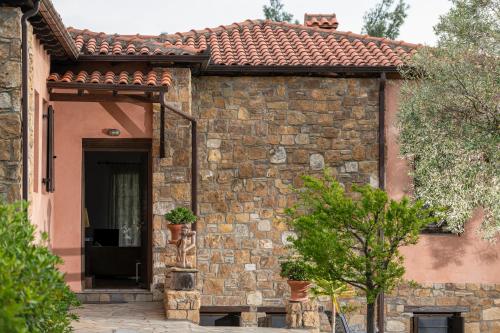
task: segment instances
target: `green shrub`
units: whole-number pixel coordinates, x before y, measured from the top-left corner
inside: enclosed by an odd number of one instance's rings
[[[305,263],[299,260],[292,260],[286,261],[281,263],[281,271],[280,273],[281,277],[286,278],[289,280],[300,281],[308,281],[307,267]]]
[[[165,218],[172,224],[188,224],[193,223],[195,222],[197,218],[192,212],[192,211],[187,208],[183,207],[178,207],[165,214]]]
[[[63,262],[60,258],[51,253],[47,247],[35,243],[35,228],[28,219],[26,203],[19,202],[14,204],[0,204],[0,332],[10,332],[15,333],[28,332],[32,333],[45,332],[57,333],[71,331],[70,323],[77,317],[69,312],[70,307],[78,305],[76,297],[64,282],[63,274],[56,267]],[[47,234],[42,234],[42,242],[47,242]]]

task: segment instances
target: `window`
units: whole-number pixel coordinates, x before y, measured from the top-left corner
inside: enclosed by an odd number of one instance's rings
[[[422,230],[422,233],[429,234],[451,234],[451,231],[447,228],[447,224],[445,219],[430,224]],[[420,186],[418,178],[414,177],[413,180],[413,190],[414,194],[416,197],[416,199],[419,199],[417,192],[418,187]],[[413,171],[415,171],[415,167],[419,160],[416,156],[412,164]]]
[[[412,321],[412,333],[464,333],[464,318],[458,313],[450,313],[448,314],[415,314]]]
[[[208,313],[200,312],[200,326],[240,326],[240,313],[211,313],[213,312]]]
[[[258,318],[258,327],[282,328],[286,328],[286,313],[266,313],[266,315],[267,316]]]
[[[426,226],[422,231],[422,233],[431,234],[451,234],[451,232],[447,227],[446,220],[444,219],[434,223],[432,223]]]
[[[43,180],[45,187],[46,192],[54,192],[55,188],[54,173],[54,160],[56,156],[54,154],[54,110],[52,106],[48,106],[47,112],[44,116],[47,125],[46,138],[46,158],[45,177]]]
[[[34,129],[33,152],[34,156],[33,161],[34,165],[33,166],[33,192],[38,193],[39,189],[39,169],[40,165],[39,160],[40,159],[39,152],[39,146],[41,141],[44,141],[40,137],[40,98],[39,94],[35,89],[34,98],[35,102],[34,119]]]

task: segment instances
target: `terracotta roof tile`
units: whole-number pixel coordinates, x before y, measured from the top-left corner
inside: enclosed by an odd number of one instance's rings
[[[210,49],[210,65],[241,66],[381,66],[401,66],[415,52],[419,45],[335,30],[322,28],[326,21],[331,25],[336,22],[335,15],[324,15],[306,14],[306,25],[298,25],[282,22],[275,22],[264,20],[249,20],[239,23],[200,30],[192,30],[186,33],[164,34],[156,36],[136,35],[110,35],[82,30],[68,29],[75,40],[75,44],[82,55],[151,55],[194,55]]]
[[[55,73],[50,74],[47,80],[48,82],[67,83],[75,84],[76,83],[86,84],[117,85],[140,85],[152,87],[170,87],[172,84],[172,76],[169,70],[163,70],[159,71],[151,71],[148,73],[137,71],[132,74],[124,71],[117,73],[111,71],[103,72],[95,71],[90,74],[85,71],[81,71],[75,74],[71,71],[67,71],[63,74]]]
[[[185,41],[177,40],[161,40],[161,36],[129,35],[117,35],[119,34],[110,35],[103,33],[98,33],[87,30],[79,30],[68,27],[68,31],[73,37],[77,48],[81,55],[113,55],[117,56],[122,55],[194,55],[203,52],[206,48],[206,43],[201,46],[195,45],[194,39]]]
[[[308,27],[316,27],[324,29],[337,29],[338,25],[338,20],[337,22],[336,14],[310,14],[306,13],[304,16],[304,25]]]

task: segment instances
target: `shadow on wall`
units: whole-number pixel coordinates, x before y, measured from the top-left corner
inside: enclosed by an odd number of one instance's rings
[[[483,219],[484,215],[481,210],[477,210],[465,227],[465,232],[461,235],[429,235],[427,241],[431,250],[433,262],[432,264],[433,268],[437,269],[452,265],[461,266],[465,264],[464,260],[469,260],[470,256],[477,258],[476,260],[486,264],[492,264],[497,263],[499,259],[498,248],[487,241],[481,239],[479,232],[480,225]]]
[[[98,103],[116,120],[119,124],[133,136],[144,136],[146,133],[138,127],[120,107],[115,103],[103,102]],[[148,128],[146,127],[150,124],[146,124],[147,120],[145,116],[145,121],[144,128]]]
[[[51,227],[52,209],[52,201],[53,200],[49,199],[47,204],[47,208],[46,217],[44,228],[49,236],[50,238],[51,232]]]
[[[76,247],[74,248],[53,248],[52,250],[54,254],[62,258],[76,257],[80,258],[82,249],[80,247]],[[66,282],[77,282],[81,281],[82,277],[82,273],[64,273]]]

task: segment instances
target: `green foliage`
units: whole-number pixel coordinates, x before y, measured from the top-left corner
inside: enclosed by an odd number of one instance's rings
[[[332,298],[332,302],[336,302],[336,299],[342,295],[345,292],[349,290],[347,284],[337,280],[326,279],[320,276],[317,276],[313,278],[314,285],[311,289],[312,294],[316,296],[329,296]]]
[[[51,253],[47,247],[35,243],[35,228],[29,221],[27,215],[27,204],[20,202],[12,205],[0,204],[0,332],[11,332],[15,333],[28,332],[33,333],[58,332],[71,332],[70,323],[76,316],[68,312],[71,306],[79,305],[76,297],[64,282],[63,274],[58,271],[57,266],[61,264],[62,260]],[[48,237],[44,234],[41,241],[46,241]]]
[[[399,36],[400,28],[404,22],[407,16],[407,11],[409,7],[404,0],[399,0],[399,1],[392,11],[391,8],[395,0],[383,0],[373,8],[365,13],[363,18],[364,22],[362,33],[365,33],[371,36],[382,37],[386,37],[391,39],[395,39]]]
[[[500,119],[499,115],[500,77],[500,62],[498,58],[500,47],[500,0],[455,0],[449,13],[442,17],[435,29],[438,36],[438,48],[421,48],[406,68],[402,68],[401,73],[408,80],[402,85],[399,118],[401,153],[413,164],[416,196],[433,205],[447,207],[447,212],[442,216],[451,232],[462,233],[467,222],[478,207],[483,208],[486,216],[481,227],[483,237],[492,240],[500,234],[500,149]]]
[[[292,14],[285,11],[284,10],[284,4],[281,3],[281,0],[270,0],[270,2],[269,6],[265,5],[263,7],[263,11],[266,19],[278,22],[292,22],[293,18]],[[296,19],[294,22],[295,24],[299,24],[299,23]]]
[[[320,276],[315,276],[314,280],[314,285],[311,290],[312,294],[315,296],[328,296],[331,298],[332,312],[331,318],[332,328],[332,332],[335,333],[337,325],[336,324],[337,311],[339,306],[337,300],[341,295],[349,290],[347,284],[338,280],[326,279]],[[348,311],[352,309],[345,307],[340,311]]]
[[[183,207],[178,207],[165,214],[165,218],[172,224],[189,224],[194,223],[197,219],[197,218],[192,212],[190,209]]]
[[[410,202],[406,197],[400,201],[390,200],[385,192],[367,185],[363,186],[354,186],[352,195],[346,194],[342,186],[326,172],[323,178],[304,176],[304,187],[299,190],[299,204],[288,211],[291,225],[297,234],[296,239],[292,240],[293,247],[307,264],[311,265],[311,277],[318,282],[321,278],[329,282],[344,283],[360,289],[365,293],[368,305],[372,307],[380,292],[389,291],[401,281],[404,273],[403,257],[399,252],[399,247],[416,243],[422,228],[435,221],[432,209],[426,207],[422,201]],[[368,322],[374,322],[373,313],[367,317]],[[381,230],[384,235],[383,240],[378,236]]]
[[[295,260],[291,259],[292,260],[281,262],[281,269],[280,276],[289,280],[300,281],[308,281],[307,265],[303,261],[299,260]]]

